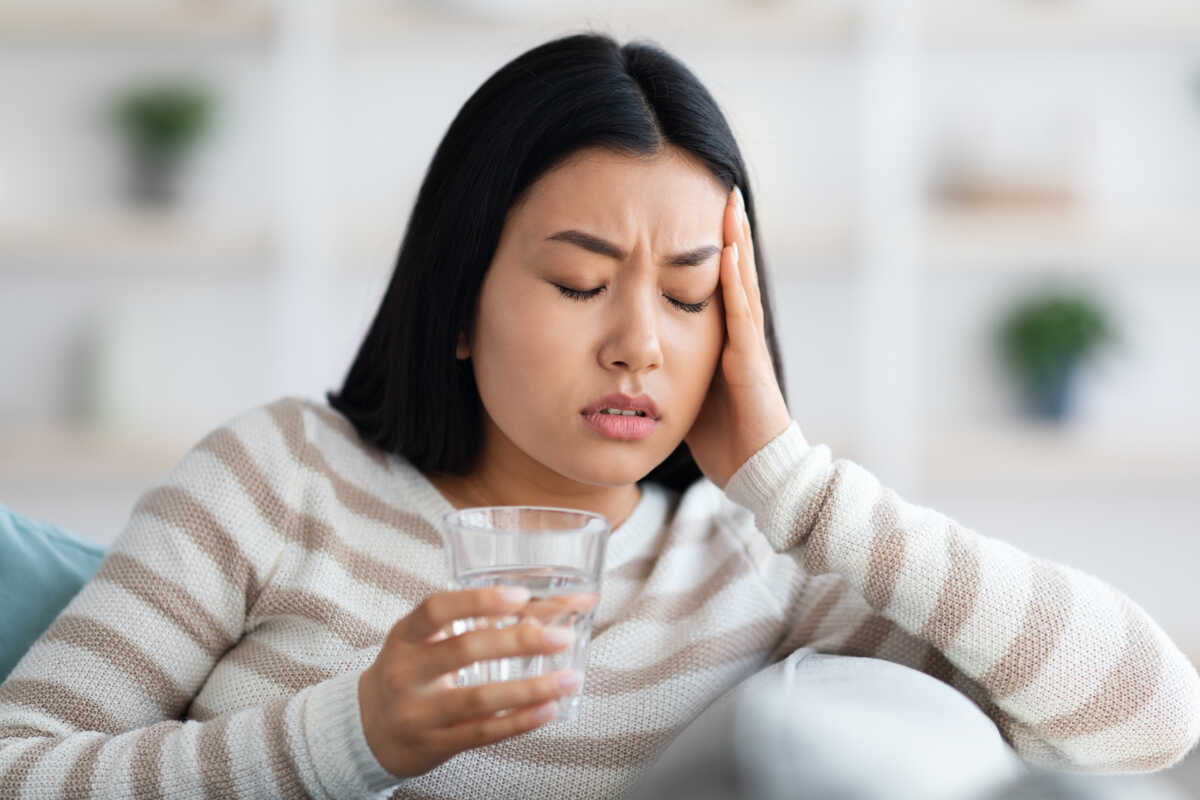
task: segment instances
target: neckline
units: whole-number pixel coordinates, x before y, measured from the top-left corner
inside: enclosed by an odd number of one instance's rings
[[[641,492],[638,503],[625,520],[616,528],[610,531],[605,561],[610,563],[635,542],[643,539],[656,525],[656,519],[661,516],[666,506],[663,488],[653,482],[644,482],[639,484]],[[394,463],[407,474],[413,490],[413,499],[418,508],[439,532],[443,529],[445,515],[457,510],[429,479],[404,456],[395,455]]]

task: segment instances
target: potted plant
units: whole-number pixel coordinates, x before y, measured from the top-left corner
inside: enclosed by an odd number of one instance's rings
[[[1057,291],[1025,300],[1014,307],[1001,322],[998,339],[1003,358],[1022,383],[1030,411],[1038,417],[1059,421],[1066,417],[1070,409],[1071,385],[1077,367],[1101,345],[1117,338],[1106,312],[1094,301],[1083,294]]]
[[[119,96],[115,105],[115,114],[118,125],[125,135],[133,168],[131,189],[133,198],[139,205],[164,206],[173,204],[177,195],[176,178],[181,160],[208,127],[211,119],[213,100],[208,90],[201,86],[184,81],[145,85],[129,89]]]

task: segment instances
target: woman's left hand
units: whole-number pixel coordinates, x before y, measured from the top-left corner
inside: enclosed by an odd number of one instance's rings
[[[734,473],[756,452],[784,431],[791,424],[791,417],[778,384],[765,338],[762,306],[750,230],[740,191],[735,187],[727,201],[724,214],[724,240],[720,268],[726,334],[721,359],[695,423],[684,439],[696,463],[707,478],[723,490]]]

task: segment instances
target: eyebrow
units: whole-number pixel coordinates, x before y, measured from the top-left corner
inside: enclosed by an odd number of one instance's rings
[[[600,238],[574,229],[557,232],[546,239],[566,242],[576,245],[592,252],[622,260],[626,258],[626,253],[617,246]],[[711,257],[720,253],[720,248],[710,244],[688,251],[670,256],[663,263],[668,266],[679,266],[684,267],[701,265]]]

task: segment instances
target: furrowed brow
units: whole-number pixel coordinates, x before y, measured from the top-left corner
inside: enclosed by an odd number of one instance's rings
[[[625,259],[627,254],[619,247],[598,237],[573,229],[558,232],[547,237],[547,240],[561,241],[573,244],[594,253],[621,260]],[[720,254],[720,248],[714,245],[706,245],[695,249],[670,256],[663,263],[667,266],[699,266],[715,255]]]

